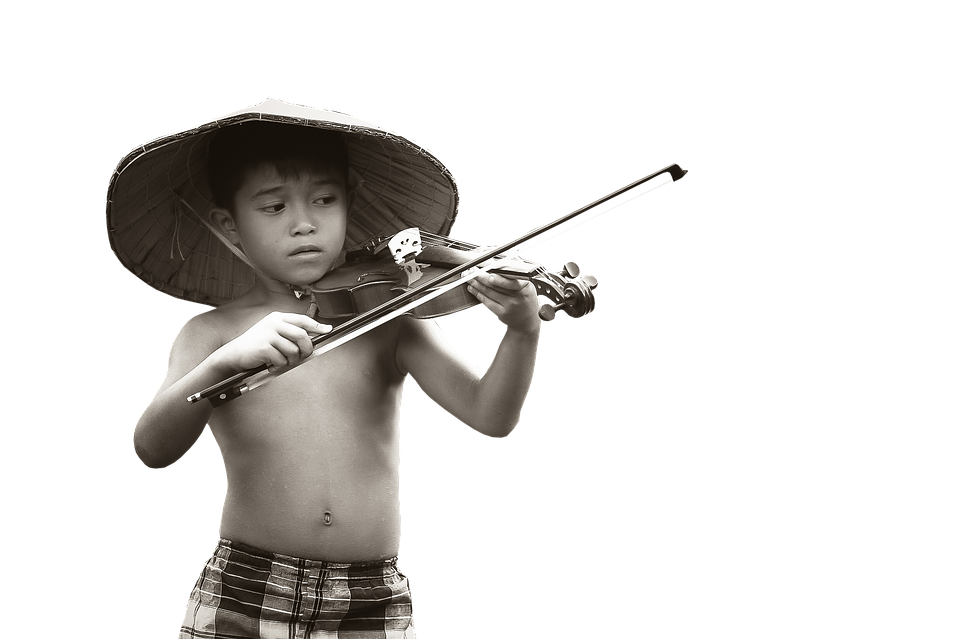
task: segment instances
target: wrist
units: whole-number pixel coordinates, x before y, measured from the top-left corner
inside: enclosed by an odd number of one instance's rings
[[[537,317],[535,321],[528,325],[520,326],[514,326],[508,325],[505,337],[505,339],[509,338],[521,340],[528,340],[537,341],[539,337],[542,321]]]
[[[229,342],[211,353],[203,363],[208,369],[207,373],[225,377],[236,374],[244,369],[239,360],[231,351]]]

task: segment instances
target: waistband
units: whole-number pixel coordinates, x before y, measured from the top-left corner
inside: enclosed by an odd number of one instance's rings
[[[397,557],[365,562],[333,562],[325,560],[307,559],[268,551],[238,542],[220,538],[215,554],[220,555],[229,554],[231,560],[236,561],[244,555],[248,556],[252,563],[259,564],[264,561],[277,565],[287,566],[304,570],[318,569],[329,570],[333,569],[354,570],[375,570],[385,568],[396,568]]]

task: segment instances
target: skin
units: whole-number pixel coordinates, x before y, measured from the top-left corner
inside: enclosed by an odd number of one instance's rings
[[[238,299],[188,321],[174,343],[165,380],[135,428],[135,451],[146,465],[157,468],[171,464],[187,453],[208,423],[223,455],[228,484],[220,530],[222,537],[282,554],[341,562],[368,561],[397,556],[400,538],[398,417],[403,383],[409,374],[433,400],[476,431],[495,438],[508,435],[516,425],[532,378],[540,327],[536,292],[529,282],[482,274],[468,288],[507,328],[489,370],[481,373],[455,353],[433,321],[400,317],[290,371],[249,394],[214,409],[208,402],[189,404],[184,398],[240,371],[266,363],[276,370],[294,366],[313,351],[309,336],[331,330],[305,315],[309,300],[296,298],[282,282],[303,286],[317,281],[333,267],[344,242],[350,196],[338,171],[320,169],[284,179],[269,164],[248,172],[235,198],[234,210],[213,209],[211,219],[229,239],[241,247],[262,273],[253,289]]]

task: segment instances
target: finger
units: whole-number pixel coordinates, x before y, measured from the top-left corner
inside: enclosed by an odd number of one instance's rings
[[[324,324],[311,319],[312,318],[308,318],[312,324],[307,330],[312,333],[319,334],[324,334],[330,332],[334,326],[328,324]]]
[[[301,361],[312,353],[314,349],[314,345],[306,331],[304,331],[299,338],[294,341],[294,343],[298,349],[297,356],[297,362]]]
[[[498,314],[503,311],[503,305],[498,294],[491,289],[477,282],[471,282],[468,286],[468,291],[476,297],[485,307]]]
[[[288,323],[299,327],[306,331],[316,334],[323,334],[332,330],[332,326],[318,322],[310,317],[302,314],[291,313],[284,315],[284,320]]]
[[[268,348],[263,354],[264,362],[268,367],[269,370],[276,370],[284,368],[290,365],[290,363],[286,355],[279,348]]]
[[[489,273],[484,275],[482,282],[487,286],[506,291],[513,291],[520,290],[528,283],[524,280],[512,277]]]
[[[310,356],[313,352],[315,348],[313,343],[307,335],[305,338],[297,342],[298,346],[300,350],[300,356],[301,360],[305,358]]]
[[[297,350],[286,353],[289,357],[294,357],[297,362],[310,355],[314,351],[314,346],[307,329],[291,324],[285,324],[278,328],[278,336],[288,344],[291,344]]]
[[[502,290],[497,286],[493,286],[478,278],[471,283],[475,289],[486,295],[488,299],[499,304],[503,302],[505,296],[509,296],[512,292]]]
[[[270,345],[274,351],[278,353],[283,359],[282,364],[287,365],[292,365],[300,362],[302,349],[297,340],[288,335],[278,334],[275,338],[270,341]],[[305,335],[301,330],[300,336]]]

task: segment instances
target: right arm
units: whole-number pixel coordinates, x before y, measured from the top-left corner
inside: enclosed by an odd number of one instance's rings
[[[318,323],[304,315],[281,313],[271,313],[237,338],[224,343],[208,314],[197,316],[186,324],[176,339],[171,352],[167,375],[160,389],[138,422],[134,435],[135,451],[143,463],[152,468],[162,468],[178,460],[197,440],[208,422],[213,409],[209,402],[188,403],[185,399],[197,390],[211,386],[241,371],[267,364],[273,369],[294,365],[313,352],[309,334],[329,331],[330,327]]]
[[[188,321],[177,337],[172,348],[166,377],[158,392],[139,420],[134,433],[135,451],[143,463],[152,468],[161,468],[169,465],[181,457],[199,438],[212,412],[210,402],[188,403],[185,398],[199,388],[205,388],[233,374],[214,358],[213,353],[223,345],[218,334],[202,315]]]

